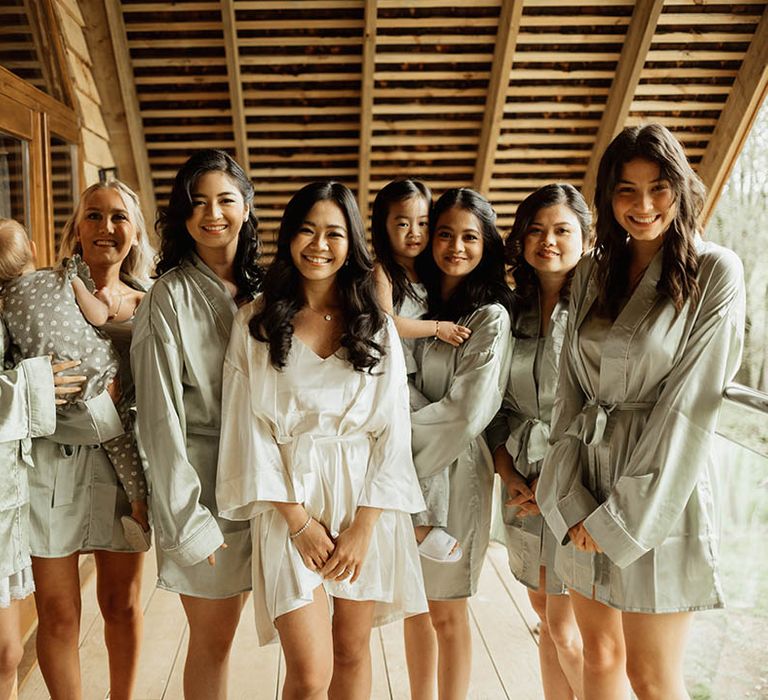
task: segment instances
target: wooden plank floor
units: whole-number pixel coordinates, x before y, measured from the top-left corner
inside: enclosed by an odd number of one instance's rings
[[[537,700],[543,697],[539,677],[534,615],[524,589],[509,573],[504,547],[492,543],[482,574],[478,593],[470,602],[473,643],[473,663],[470,696],[473,700]],[[183,663],[187,639],[186,623],[178,596],[155,588],[154,555],[147,556],[142,598],[145,602],[145,628],[139,679],[134,700],[181,700]],[[274,700],[280,696],[284,670],[278,645],[258,647],[251,604],[244,611],[238,631],[231,660],[230,700]],[[83,620],[80,644],[84,691],[83,700],[103,700],[108,697],[106,650],[103,641],[103,626],[95,599],[95,577],[91,577],[83,590]],[[402,622],[373,630],[372,643],[374,684],[372,697],[376,700],[403,700],[408,698],[408,684],[402,640]],[[20,700],[41,700],[49,698],[38,668],[34,667],[24,681],[19,694]]]

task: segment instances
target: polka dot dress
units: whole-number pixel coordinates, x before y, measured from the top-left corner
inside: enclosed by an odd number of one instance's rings
[[[11,350],[15,364],[24,359],[50,354],[58,361],[81,360],[76,372],[87,377],[79,398],[87,400],[104,392],[118,372],[119,357],[110,340],[86,320],[77,303],[72,285],[73,277],[80,277],[90,291],[95,289],[87,266],[78,256],[74,256],[60,269],[42,269],[24,275],[3,286],[3,316],[11,341]],[[146,499],[146,485],[126,406],[117,406],[127,433],[104,444],[119,478],[131,501]],[[113,447],[112,443],[119,443],[118,447]]]

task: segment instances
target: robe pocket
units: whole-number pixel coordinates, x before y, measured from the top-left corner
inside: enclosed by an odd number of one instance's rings
[[[515,577],[533,585],[538,585],[539,577],[539,569],[541,558],[541,535],[527,530],[524,522],[517,518],[516,521],[506,525],[505,529],[509,566]]]

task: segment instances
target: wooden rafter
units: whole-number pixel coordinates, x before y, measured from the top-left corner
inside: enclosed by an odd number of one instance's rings
[[[758,25],[699,166],[698,173],[709,190],[703,213],[704,223],[708,220],[737,159],[768,90],[768,8],[766,8]]]
[[[642,0],[635,5],[604,111],[587,167],[581,191],[588,203],[593,199],[598,164],[606,147],[625,125],[655,31],[664,4],[664,0]]]
[[[523,9],[523,0],[503,0],[500,16],[492,69],[489,81],[488,91],[475,168],[474,181],[475,188],[487,196],[498,144],[512,65],[514,57]]]
[[[146,220],[151,222],[154,218],[156,203],[138,98],[135,88],[125,25],[123,18],[120,0],[102,0],[111,42],[117,80],[119,87],[133,162],[135,168],[138,194]]]
[[[242,84],[241,77],[234,0],[221,0],[221,12],[223,25],[224,41],[228,74],[229,89],[235,146],[237,159],[247,173],[250,174],[250,166]]]
[[[377,0],[366,0],[365,5],[360,100],[360,129],[358,179],[358,204],[364,221],[367,217],[370,184],[372,137],[374,78],[376,46]]]

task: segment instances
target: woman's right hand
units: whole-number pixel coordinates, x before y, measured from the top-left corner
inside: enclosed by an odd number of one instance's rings
[[[455,347],[459,346],[469,338],[472,332],[469,328],[447,321],[437,321],[437,337],[441,340]]]
[[[325,527],[313,518],[306,529],[299,535],[291,540],[301,556],[304,563],[310,570],[316,571],[322,568],[335,549],[335,544]]]
[[[60,362],[55,362],[51,357],[53,376],[54,374],[54,390],[56,398],[55,401],[56,405],[61,405],[65,404],[76,394],[80,392],[87,377],[83,375],[65,375],[64,372],[80,365],[81,360],[71,360]]]

